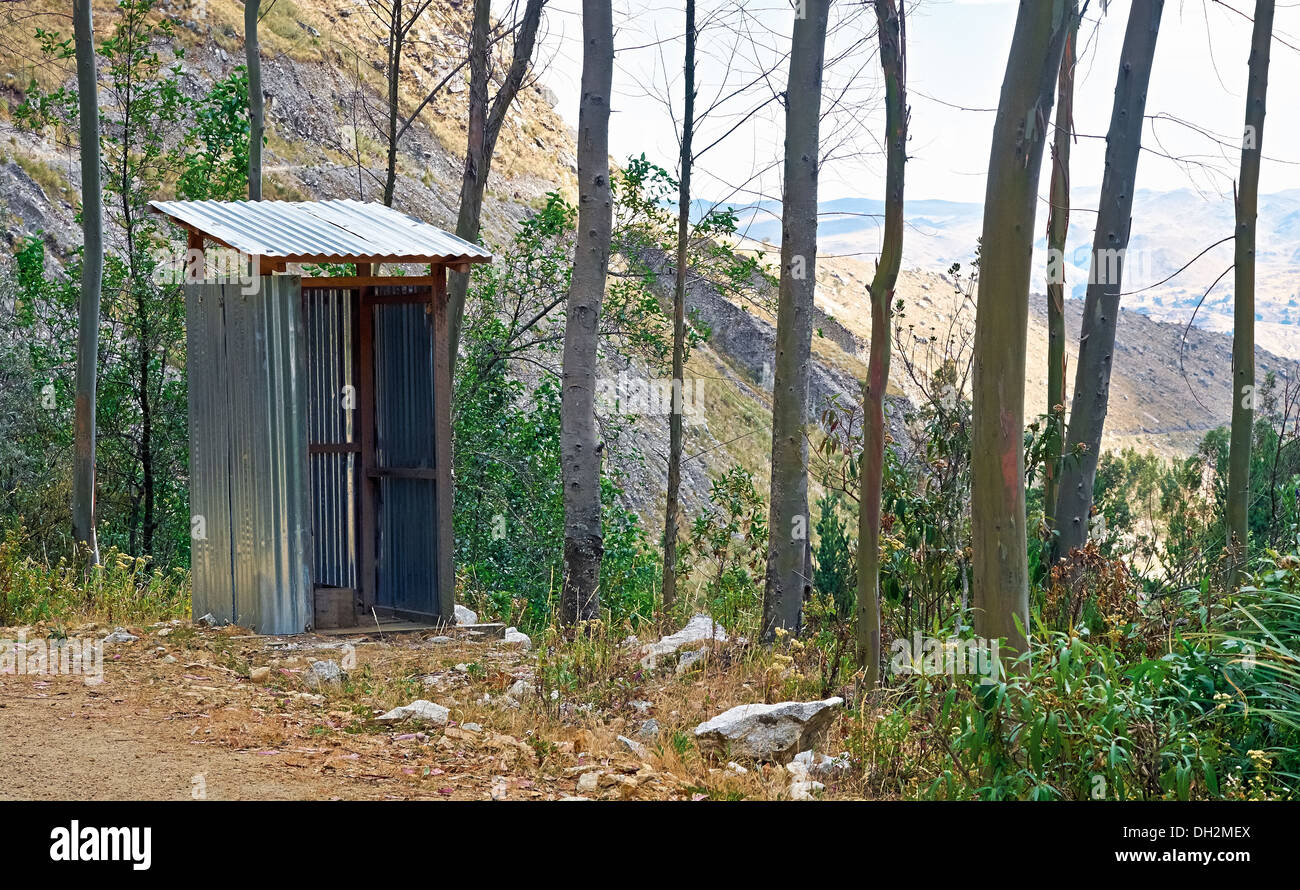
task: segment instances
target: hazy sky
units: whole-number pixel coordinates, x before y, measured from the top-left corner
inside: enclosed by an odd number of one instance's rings
[[[1016,0],[917,0],[907,3],[911,128],[908,197],[982,201],[993,118],[1018,5]],[[1253,6],[1251,0],[1170,0],[1166,4],[1147,109],[1147,126],[1138,187],[1165,190],[1189,187],[1229,200],[1237,166]],[[683,5],[672,0],[615,0],[616,66],[610,153],[617,159],[642,152],[671,170],[677,167],[674,119],[654,93],[669,92],[680,110]],[[833,90],[848,87],[833,118],[823,125],[823,139],[835,146],[822,177],[822,197],[880,197],[884,164],[877,145],[884,114],[870,3],[835,2],[827,82]],[[724,104],[697,140],[697,148],[737,128],[698,160],[696,194],[742,203],[758,194],[777,196],[784,111],[769,97],[785,85],[779,69]],[[726,21],[705,30],[701,37],[701,104],[751,83],[787,51],[793,12],[788,0],[755,0],[737,14],[735,1],[698,0],[701,22],[728,9]],[[1078,190],[1101,184],[1105,138],[1107,126],[1129,2],[1113,0],[1103,17],[1100,0],[1092,0],[1081,34],[1077,88],[1073,186]],[[1300,125],[1294,112],[1300,64],[1300,5],[1278,4],[1273,49],[1262,192],[1300,188]],[[580,0],[552,0],[548,7],[542,80],[556,92],[564,118],[576,125],[581,63]],[[1174,120],[1178,119],[1212,132],[1227,146]],[[1193,159],[1209,166],[1181,164],[1155,153]]]

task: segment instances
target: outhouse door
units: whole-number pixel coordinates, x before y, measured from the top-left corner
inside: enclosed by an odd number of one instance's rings
[[[427,287],[376,287],[372,300],[374,428],[373,464],[367,469],[375,504],[375,553],[374,604],[377,611],[410,620],[437,622],[451,619],[450,514],[449,476],[450,430],[448,407],[442,402],[449,397],[441,287],[433,300]]]

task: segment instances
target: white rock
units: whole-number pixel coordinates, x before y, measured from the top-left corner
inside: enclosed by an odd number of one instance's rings
[[[657,741],[661,731],[659,722],[653,718],[645,721],[639,726],[635,733],[636,737],[644,742],[652,742]]]
[[[325,686],[341,684],[343,673],[338,661],[332,660],[317,660],[311,662],[305,678],[308,686],[315,689]]]
[[[138,637],[130,633],[121,627],[116,627],[113,632],[109,634],[104,638],[103,643],[125,643],[137,641]]]
[[[380,722],[398,722],[409,719],[416,720],[431,724],[444,725],[448,722],[449,709],[443,706],[420,698],[407,705],[395,708],[375,719]]]
[[[847,751],[834,758],[824,754],[818,754],[809,749],[796,755],[788,766],[792,773],[798,771],[801,778],[811,775],[823,778],[851,770],[851,758]]]
[[[684,674],[690,670],[699,662],[704,659],[707,650],[704,648],[700,648],[686,651],[682,653],[675,668],[675,674],[679,676]]]
[[[695,727],[695,734],[702,750],[726,751],[732,755],[760,761],[788,762],[800,751],[811,749],[824,734],[834,716],[835,708],[843,704],[842,698],[834,697],[821,701],[739,705]]]
[[[470,625],[478,623],[478,617],[476,613],[463,605],[456,604],[454,608],[455,621],[457,625]]]
[[[653,643],[647,644],[640,649],[642,668],[653,669],[659,658],[674,653],[683,646],[704,640],[715,640],[724,642],[728,639],[725,630],[713,621],[709,615],[701,613],[692,617],[682,629]]]
[[[626,749],[639,758],[643,760],[649,758],[649,752],[646,746],[632,739],[619,735],[616,740]]]
[[[597,791],[599,786],[599,781],[602,774],[600,771],[588,771],[579,776],[577,783],[577,791],[580,793],[589,793]]]
[[[504,637],[504,642],[509,645],[520,645],[525,649],[531,649],[532,643],[529,636],[521,632],[515,627],[508,627]]]
[[[726,763],[726,769],[739,775],[747,774],[748,769],[733,761]]]
[[[802,801],[815,800],[817,795],[824,791],[825,787],[822,783],[814,781],[796,781],[791,783],[790,790],[791,796],[793,800]]]
[[[516,701],[519,701],[531,695],[534,691],[534,686],[524,679],[518,679],[508,689],[506,693],[507,697]]]

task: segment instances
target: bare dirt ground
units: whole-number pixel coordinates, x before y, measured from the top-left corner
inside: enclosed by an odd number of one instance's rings
[[[712,797],[784,797],[791,781],[781,767],[769,765],[741,771],[704,760],[680,741],[689,728],[735,703],[762,699],[763,692],[719,669],[692,679],[673,675],[629,681],[625,700],[595,704],[551,697],[536,683],[537,655],[498,640],[418,634],[340,639],[320,636],[256,637],[238,628],[192,627],[188,621],[129,627],[137,641],[104,644],[103,682],[87,685],[84,677],[0,672],[0,799],[558,799],[569,797],[691,800]],[[376,722],[377,714],[417,699],[431,700],[451,709],[447,725]],[[616,738],[632,735],[652,717],[664,725],[657,740],[635,750]],[[335,661],[347,666],[341,681],[317,683],[311,666],[313,661]],[[98,623],[66,631],[72,638],[103,637],[113,626]],[[45,638],[49,628],[23,628],[28,641]],[[0,639],[15,639],[19,628],[0,629]],[[599,777],[579,785],[583,772]]]

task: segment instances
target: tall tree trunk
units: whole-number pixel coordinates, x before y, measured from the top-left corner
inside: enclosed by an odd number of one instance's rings
[[[1092,254],[1092,266],[1085,299],[1078,361],[1056,512],[1057,532],[1054,559],[1063,559],[1086,542],[1093,500],[1093,488],[1106,417],[1125,256],[1130,235],[1132,206],[1149,82],[1164,0],[1133,0],[1123,45],[1111,121],[1107,139],[1106,161]]]
[[[392,0],[388,52],[388,79],[387,162],[383,201],[385,205],[391,207],[394,199],[398,150],[399,98],[401,54],[404,35],[402,16],[402,0]]]
[[[821,89],[830,0],[805,0],[794,22],[785,102],[786,112],[781,257],[775,354],[768,558],[761,629],[764,642],[773,640],[777,627],[796,632],[800,627],[809,542],[806,421],[817,246],[817,193]]]
[[[614,52],[611,0],[582,0],[582,27],[584,44],[577,153],[579,194],[578,220],[573,273],[568,297],[562,366],[561,450],[565,516],[565,568],[561,602],[561,619],[567,624],[594,619],[599,615],[599,577],[603,546],[600,487],[601,450],[594,410],[597,365],[598,323],[607,275],[612,223],[612,203],[609,172],[608,133]]]
[[[985,203],[974,350],[972,448],[972,578],[976,633],[987,640],[1005,640],[1012,650],[1023,651],[1028,642],[1028,574],[1023,453],[1025,357],[1033,236],[1041,162],[1047,138],[1056,81],[1065,41],[1078,13],[1074,1],[1021,0],[994,127]]]
[[[490,73],[489,56],[489,26],[490,0],[475,0],[469,52],[471,79],[469,98],[468,142],[464,167],[456,232],[458,237],[471,242],[477,241],[480,232],[482,207],[495,145],[509,109],[522,86],[530,64],[546,0],[528,0],[515,40],[511,66],[489,109],[488,90]],[[450,358],[453,368],[456,360],[469,281],[469,273],[451,272],[448,281],[448,329],[450,341]]]
[[[249,200],[262,200],[262,155],[264,136],[264,100],[261,82],[260,51],[258,36],[258,21],[260,0],[245,0],[245,44],[248,85],[250,134],[249,153]]]
[[[75,388],[74,431],[75,452],[72,509],[74,538],[86,551],[87,560],[93,564],[99,563],[95,518],[95,474],[98,347],[103,260],[103,226],[97,68],[90,0],[75,0],[73,7],[79,107],[80,155],[82,182],[83,259],[78,334],[78,353]]]
[[[678,232],[673,309],[672,395],[664,533],[664,558],[662,580],[663,610],[671,609],[676,599],[676,579],[679,497],[683,436],[683,403],[685,336],[686,332],[685,313],[691,197],[692,143],[694,123],[696,29],[694,0],[686,0],[686,44],[684,64],[684,108],[680,149]]]
[[[1255,373],[1254,338],[1255,310],[1255,255],[1258,196],[1270,53],[1274,16],[1274,0],[1257,0],[1253,28],[1243,146],[1236,206],[1235,273],[1233,360],[1234,395],[1230,439],[1227,515],[1229,536],[1228,585],[1233,586],[1247,555],[1251,449],[1254,423]]]
[[[891,310],[895,286],[901,266],[904,226],[904,194],[908,113],[906,94],[906,39],[905,22],[896,0],[875,0],[882,67],[886,85],[886,147],[887,157],[885,219],[881,253],[871,285],[872,327],[867,383],[864,387],[864,442],[861,463],[858,551],[857,660],[865,670],[865,688],[873,690],[878,681],[881,657],[879,591],[880,537],[885,431],[884,402],[889,376],[891,352]]]
[[[1068,34],[1058,78],[1058,95],[1054,135],[1047,235],[1048,256],[1047,265],[1048,386],[1047,409],[1048,426],[1044,451],[1043,507],[1045,523],[1049,534],[1054,533],[1062,445],[1065,432],[1065,387],[1066,365],[1064,304],[1065,294],[1065,258],[1070,212],[1070,160],[1073,131],[1073,111],[1075,52],[1078,20]]]

